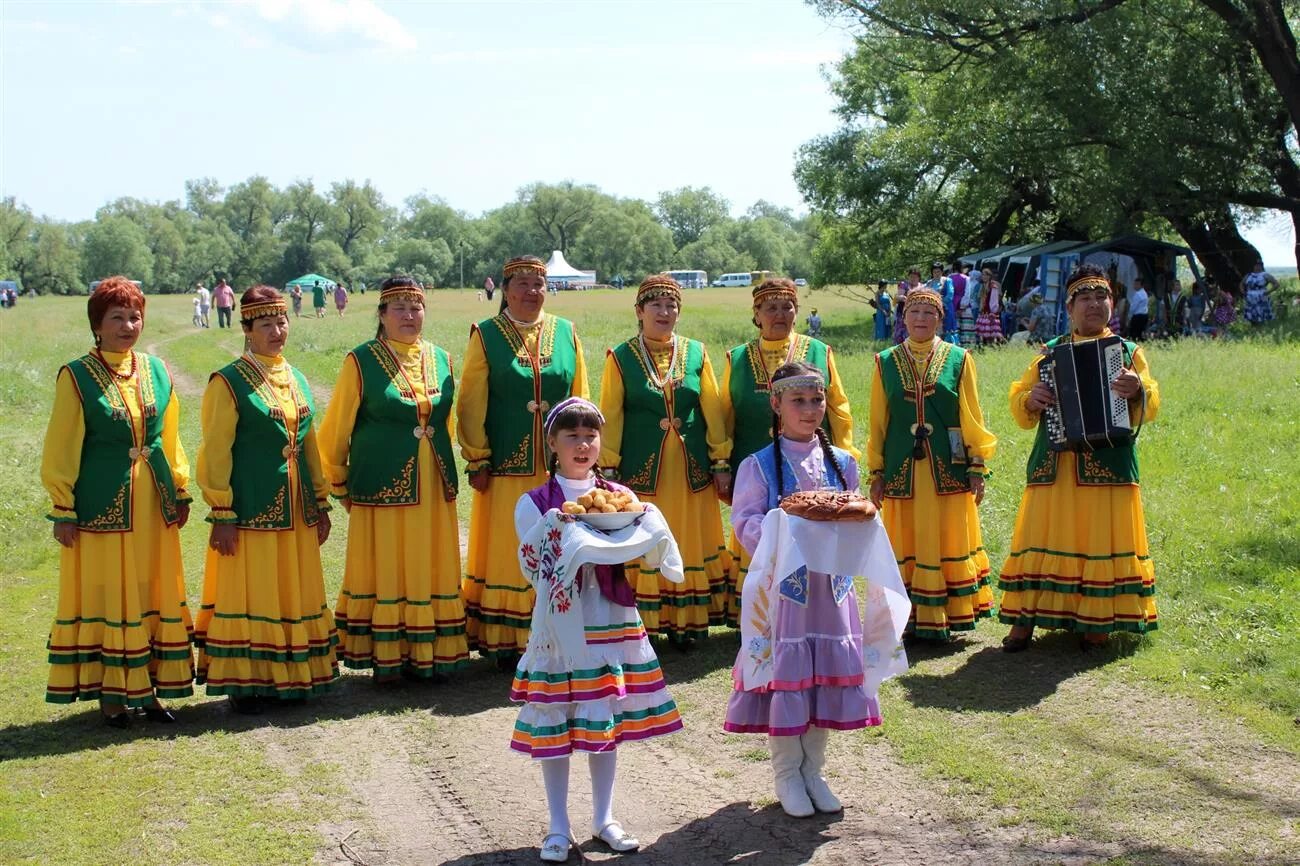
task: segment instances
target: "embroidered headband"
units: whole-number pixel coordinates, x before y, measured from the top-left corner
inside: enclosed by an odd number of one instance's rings
[[[916,287],[907,292],[904,303],[904,314],[915,305],[931,305],[941,316],[945,313],[943,301],[938,293],[929,288]]]
[[[769,298],[787,297],[797,304],[798,299],[797,290],[793,282],[784,278],[777,278],[764,281],[752,291],[754,309],[758,308],[763,302]]]
[[[1076,294],[1095,290],[1105,290],[1109,295],[1111,292],[1111,286],[1107,278],[1091,275],[1079,279],[1072,283],[1067,288],[1067,301],[1073,299]]]
[[[646,277],[639,286],[635,304],[639,306],[653,299],[660,297],[671,297],[681,305],[681,288],[678,282],[666,274],[655,274]]]
[[[825,381],[820,373],[808,373],[794,376],[790,376],[771,382],[770,387],[770,393],[774,396],[778,396],[788,390],[814,389],[825,390]]]
[[[400,298],[408,298],[418,299],[423,302],[425,298],[423,290],[416,286],[399,284],[382,290],[380,294],[380,304],[385,304]]]
[[[241,304],[240,313],[241,322],[248,322],[258,318],[283,315],[287,315],[288,306],[286,301],[280,298],[246,304]]]
[[[552,425],[563,410],[576,405],[581,405],[594,413],[603,427],[605,420],[597,405],[581,397],[574,396],[561,401],[550,410],[544,421],[544,434],[549,435]]]
[[[508,279],[517,273],[534,272],[544,277],[547,275],[546,265],[538,257],[529,255],[516,257],[507,261],[503,267],[504,278]]]

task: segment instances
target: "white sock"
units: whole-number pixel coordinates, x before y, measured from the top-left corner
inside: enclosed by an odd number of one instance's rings
[[[616,767],[617,751],[589,754],[589,766],[592,785],[593,813],[593,833],[599,833],[602,829],[615,820],[612,806]]]
[[[560,834],[571,839],[571,829],[567,809],[567,801],[570,765],[569,756],[559,758],[540,760],[548,807],[550,824],[548,834]]]

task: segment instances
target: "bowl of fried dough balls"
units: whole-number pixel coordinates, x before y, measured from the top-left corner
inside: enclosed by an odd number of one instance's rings
[[[630,525],[645,513],[645,505],[639,501],[629,492],[614,490],[606,490],[597,488],[578,497],[577,501],[566,501],[562,507],[562,512],[573,516],[598,530],[607,532],[624,528]]]

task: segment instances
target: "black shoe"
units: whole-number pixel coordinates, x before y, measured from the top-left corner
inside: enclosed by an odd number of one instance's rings
[[[237,713],[243,715],[260,715],[263,711],[262,701],[257,697],[253,696],[243,697],[229,696],[229,701],[232,709]]]
[[[169,709],[160,705],[158,706],[144,708],[143,714],[148,721],[157,723],[172,724],[177,722],[177,718]]]
[[[521,656],[518,652],[508,652],[497,655],[495,663],[498,670],[502,672],[514,674]]]
[[[101,710],[101,715],[106,726],[117,729],[122,730],[131,728],[133,723],[132,715],[129,710],[113,715],[103,714]]]
[[[1002,648],[1005,653],[1017,653],[1022,652],[1028,649],[1032,641],[1032,634],[1021,637],[1013,637],[1009,635],[1002,640]]]

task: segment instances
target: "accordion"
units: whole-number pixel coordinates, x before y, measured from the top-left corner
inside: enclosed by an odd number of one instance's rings
[[[1054,451],[1077,451],[1119,446],[1131,442],[1136,436],[1131,424],[1128,400],[1111,391],[1111,384],[1125,367],[1123,340],[1115,335],[1094,340],[1061,343],[1047,352],[1038,369],[1040,378],[1053,392],[1056,401],[1043,412],[1049,448]]]

